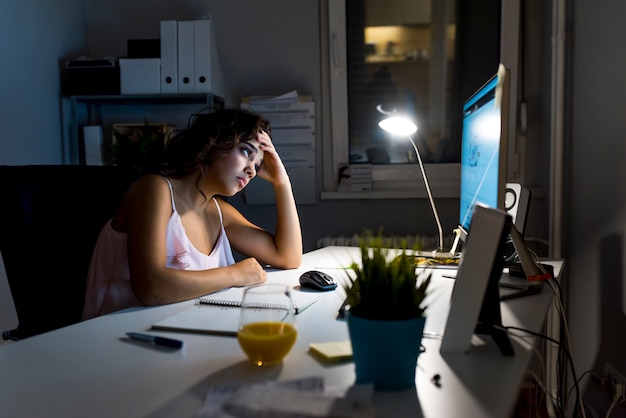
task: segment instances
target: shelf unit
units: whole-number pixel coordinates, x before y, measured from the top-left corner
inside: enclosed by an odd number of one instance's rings
[[[65,96],[61,99],[69,101],[69,136],[63,135],[68,140],[64,145],[63,156],[64,164],[85,164],[85,156],[84,139],[79,128],[86,125],[102,125],[102,106],[118,106],[123,105],[140,106],[167,105],[171,106],[196,104],[217,109],[224,107],[224,99],[219,96],[209,93],[201,93],[199,94],[160,94],[138,95],[83,95]],[[83,119],[79,115],[79,106],[85,106],[86,115]]]

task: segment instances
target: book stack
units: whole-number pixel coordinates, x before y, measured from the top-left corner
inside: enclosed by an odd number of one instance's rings
[[[338,192],[368,192],[372,191],[372,164],[347,164],[339,168],[339,177]]]
[[[316,164],[315,103],[309,95],[299,95],[295,89],[283,94],[266,96],[260,95],[242,97],[241,107],[254,111],[264,116],[270,122],[272,140],[283,162],[291,180],[293,187],[295,200],[299,204],[315,204],[318,198],[316,194]],[[252,180],[246,187],[244,194],[246,205],[272,205],[276,203],[272,186],[269,182]]]

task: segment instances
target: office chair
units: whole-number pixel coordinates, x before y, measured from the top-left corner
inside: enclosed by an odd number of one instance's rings
[[[0,252],[0,331],[6,329],[10,329],[17,327],[18,321],[17,315],[7,279],[3,261]],[[0,339],[0,344],[2,344],[2,339]]]
[[[28,165],[24,166],[0,166],[0,188],[3,198],[0,207],[0,248],[18,319],[18,328],[2,331],[3,339],[18,340],[79,322],[81,318],[88,269],[95,242],[102,227],[114,214],[124,193],[132,181],[131,174],[112,166],[50,165]]]

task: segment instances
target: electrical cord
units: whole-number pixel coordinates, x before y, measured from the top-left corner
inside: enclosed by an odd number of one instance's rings
[[[503,327],[505,331],[515,330],[527,333],[534,336],[541,338],[554,343],[562,347],[563,352],[567,355],[571,369],[571,371],[576,381],[575,370],[573,360],[569,351],[557,340],[548,336],[535,332],[521,328],[512,326]],[[561,416],[564,416],[565,406],[564,407],[563,402],[559,397],[559,402],[556,404],[559,408]],[[577,396],[580,397],[580,390],[578,384],[575,385]],[[510,334],[516,336],[516,334]],[[576,414],[572,415],[576,417]]]
[[[624,385],[622,383],[618,383],[614,384],[614,386],[615,391],[613,400],[611,404],[606,413],[605,418],[609,418],[615,407],[619,405],[624,402]]]
[[[537,337],[537,336],[557,343],[559,342],[547,336],[524,329],[510,326],[509,328],[501,325],[490,324],[489,326],[495,330],[502,331],[513,337],[520,339],[526,342],[537,357],[540,363],[542,373],[545,373],[546,367],[543,355],[538,350],[533,341],[527,341],[532,336]],[[534,380],[542,391],[546,396],[546,408],[550,417],[551,418],[557,418],[554,412],[553,405],[559,400],[553,396],[545,386],[544,382],[531,370],[527,370],[526,373],[532,376]],[[521,331],[530,334],[530,336],[520,335],[511,331]],[[562,408],[559,407],[560,412],[559,417],[564,416]],[[535,405],[539,405],[539,401],[536,400]],[[553,402],[547,402],[548,398]]]
[[[568,350],[567,353],[568,359],[565,357],[565,347],[571,347],[571,341],[563,304],[562,290],[558,281],[551,279],[546,280],[552,291],[554,296],[554,302],[555,308],[559,316],[560,324],[560,332],[559,337],[560,341],[565,341],[565,344],[557,343],[559,348],[556,364],[557,374],[557,405],[562,412],[566,409],[567,401],[567,397],[570,391],[566,391],[565,384],[565,373],[568,360],[572,366],[573,377],[575,381],[577,380],[573,368],[573,361]],[[534,262],[542,273],[546,273],[544,266],[540,263],[537,254],[529,250]],[[576,384],[577,394],[577,398],[576,409],[580,408],[583,418],[585,415],[583,402]],[[573,415],[576,416],[576,410]]]
[[[574,388],[575,385],[579,385],[583,378],[593,372],[593,370],[587,370],[579,377],[578,381],[575,382],[572,386],[568,392],[568,396],[569,396]]]
[[[534,372],[529,370],[528,373],[533,379],[539,389],[540,389],[544,396],[546,401],[546,407],[549,417],[553,418],[557,418],[557,417],[554,411],[554,403],[555,399],[546,387],[542,379],[540,379]],[[536,398],[534,402],[538,405],[540,404],[541,400]],[[549,399],[553,402],[548,402]]]
[[[550,280],[549,279],[548,284],[553,291],[555,308],[559,316],[560,322],[560,331],[559,340],[566,342],[560,344],[556,365],[557,371],[558,391],[557,389],[558,403],[563,411],[567,406],[567,396],[569,392],[566,391],[565,384],[566,383],[565,374],[567,367],[563,349],[561,348],[565,347],[569,348],[571,346],[568,327],[564,312],[561,289],[556,281]],[[576,385],[578,402],[576,404],[576,409],[580,407],[584,417],[584,408],[579,394],[578,385]],[[573,374],[574,381],[577,381],[575,374]],[[569,360],[572,361],[568,351]],[[573,416],[577,416],[575,412]]]
[[[569,330],[565,316],[562,301],[561,289],[557,282],[553,280],[549,280],[547,281],[555,296],[554,300],[555,302],[557,311],[561,320],[561,331],[564,335],[566,343],[566,347],[571,347],[571,342]],[[572,374],[577,390],[577,406],[580,410],[584,418],[585,416],[585,411],[578,387],[578,380],[576,377],[572,363]],[[560,402],[564,405],[567,405],[567,394],[570,392],[565,392],[564,384],[566,379],[562,376],[560,380],[561,384],[560,394],[565,394],[565,398]],[[565,371],[564,360],[561,351],[559,351],[559,355],[560,361],[557,361],[561,370]],[[568,360],[572,361],[571,356]],[[575,412],[574,416],[576,416]]]

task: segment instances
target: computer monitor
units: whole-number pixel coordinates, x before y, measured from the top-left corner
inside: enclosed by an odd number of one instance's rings
[[[493,75],[474,93],[464,102],[462,116],[460,205],[458,226],[455,230],[456,235],[450,252],[459,256],[462,247],[467,239],[474,209],[477,204],[505,210],[506,188],[506,174],[508,131],[509,71],[500,63],[497,73]]]
[[[461,149],[461,172],[459,230],[461,240],[465,242],[471,226],[472,215],[477,204],[506,211],[505,203],[508,127],[509,72],[501,64],[498,73],[494,75],[463,103],[463,115]]]
[[[451,251],[456,254],[459,241],[466,243],[472,228],[472,217],[479,206],[501,210],[510,214],[513,221],[508,238],[510,253],[503,251],[506,259],[518,258],[527,278],[534,280],[542,280],[550,275],[540,269],[527,248],[520,231],[523,233],[528,209],[530,192],[521,186],[506,182],[507,162],[507,147],[509,139],[509,98],[510,94],[509,71],[501,64],[495,74],[464,102],[461,147],[461,172],[459,230]],[[518,202],[505,202],[508,188],[509,194],[519,190]]]

